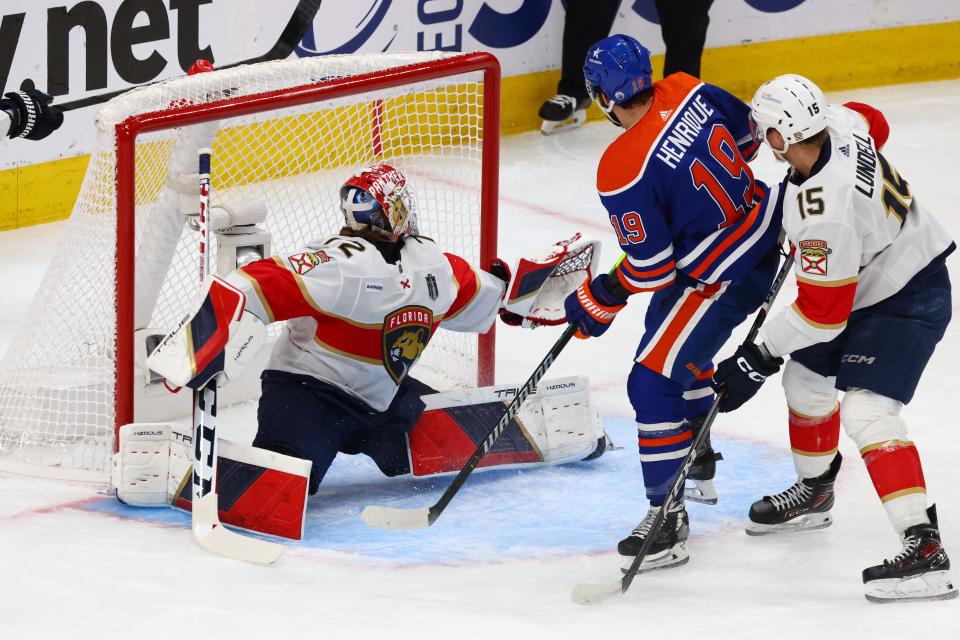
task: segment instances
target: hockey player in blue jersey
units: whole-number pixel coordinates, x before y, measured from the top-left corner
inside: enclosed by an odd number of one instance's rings
[[[597,189],[625,255],[612,271],[585,283],[564,302],[568,320],[579,326],[578,337],[601,336],[633,293],[653,292],[626,389],[636,414],[641,465],[647,497],[653,507],[659,506],[690,447],[692,436],[714,399],[710,384],[714,357],[735,328],[763,303],[777,267],[781,204],[778,187],[769,188],[754,178],[748,164],[759,147],[750,132],[749,106],[723,90],[680,72],[652,84],[649,51],[630,36],[616,35],[597,42],[589,51],[583,69],[589,93],[613,123],[625,130],[606,150],[598,166]],[[641,570],[678,565],[687,562],[688,516],[680,499],[667,516]],[[638,552],[658,510],[652,507],[639,525],[617,547],[629,563]],[[712,479],[716,455],[708,448],[699,452],[689,477],[703,481]],[[700,500],[716,502],[711,482],[702,482]]]

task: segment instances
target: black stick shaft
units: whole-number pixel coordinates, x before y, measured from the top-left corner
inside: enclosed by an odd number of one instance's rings
[[[320,7],[322,0],[300,0],[291,18],[283,30],[278,40],[269,51],[262,55],[245,60],[217,67],[220,70],[242,65],[287,58],[293,51],[297,44],[302,41],[307,29],[312,23]],[[59,110],[65,112],[103,103],[136,87],[131,87],[54,105]],[[29,79],[24,81],[23,86],[33,87],[34,83]]]
[[[696,456],[697,451],[703,443],[708,435],[712,424],[719,412],[719,406],[722,398],[718,395],[705,418],[702,427],[691,442],[690,449],[677,473],[667,494],[638,553],[635,557],[626,573],[621,580],[621,592],[625,593],[638,573],[641,565],[648,553],[653,540],[658,534],[668,512],[675,502],[679,491]],[[792,254],[787,257],[776,276],[766,297],[758,312],[745,341],[750,343],[755,340],[772,304],[793,267],[794,258]]]
[[[464,484],[479,462],[496,441],[514,417],[522,404],[530,394],[534,392],[537,385],[558,355],[566,346],[578,328],[573,324],[569,324],[526,382],[519,388],[516,396],[507,406],[503,415],[497,423],[488,433],[484,440],[471,456],[436,503],[429,508],[428,522],[432,525]]]

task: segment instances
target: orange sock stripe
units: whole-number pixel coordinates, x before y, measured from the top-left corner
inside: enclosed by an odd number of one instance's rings
[[[796,454],[818,456],[836,452],[839,443],[840,425],[839,405],[827,416],[807,416],[792,409],[789,412],[789,431],[791,447]]]
[[[916,448],[912,443],[896,440],[865,447],[862,456],[879,497],[883,502],[910,493],[925,492],[925,482],[919,455]]]
[[[655,447],[678,443],[692,439],[692,430],[688,430],[680,434],[672,436],[654,438],[642,437],[642,436],[638,438],[638,443],[640,447]]]

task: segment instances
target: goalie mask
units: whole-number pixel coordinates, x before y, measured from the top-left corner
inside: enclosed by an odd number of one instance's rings
[[[396,240],[403,236],[418,235],[418,228],[413,196],[405,175],[385,162],[362,169],[348,179],[340,189],[341,208],[343,212],[346,226],[358,231],[373,229],[380,230],[387,239]]]

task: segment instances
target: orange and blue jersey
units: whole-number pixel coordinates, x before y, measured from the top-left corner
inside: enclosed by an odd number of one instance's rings
[[[706,284],[738,280],[750,272],[775,244],[780,228],[780,211],[765,185],[755,179],[747,163],[755,157],[759,146],[750,131],[749,106],[725,91],[680,72],[654,83],[653,103],[647,114],[608,147],[598,166],[597,188],[625,255],[613,275],[627,292],[655,291],[674,283],[677,271]]]

